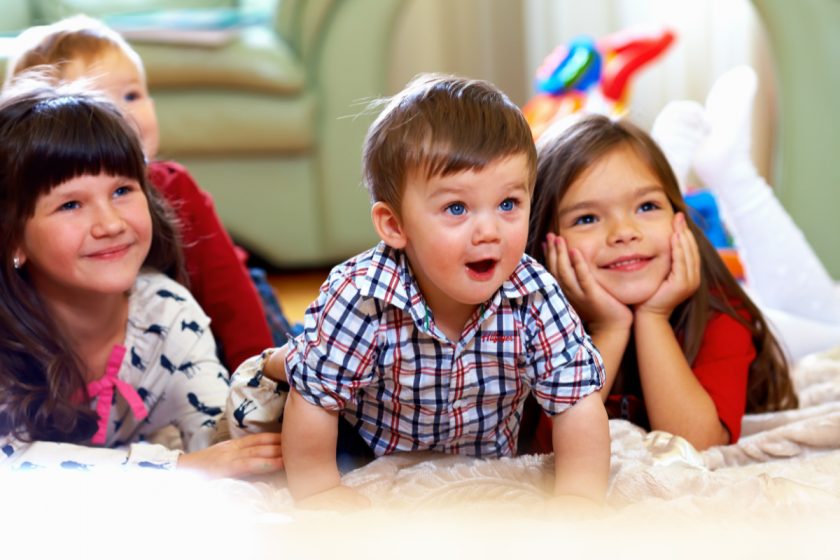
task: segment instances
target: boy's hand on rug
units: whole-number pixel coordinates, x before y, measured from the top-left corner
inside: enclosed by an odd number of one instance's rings
[[[210,478],[241,477],[268,473],[281,470],[283,466],[281,433],[267,433],[252,434],[236,439],[224,441],[199,451],[183,454],[179,459],[177,468],[192,470],[203,474]]]
[[[339,485],[324,491],[296,501],[295,506],[302,509],[317,510],[327,510],[345,512],[351,512],[370,507],[370,500],[354,489],[343,485]]]

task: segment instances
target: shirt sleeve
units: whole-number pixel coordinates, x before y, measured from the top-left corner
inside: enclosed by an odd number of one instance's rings
[[[373,378],[378,323],[375,310],[377,300],[361,296],[348,275],[329,280],[322,289],[317,300],[306,310],[304,321],[304,332],[290,342],[290,350],[286,358],[286,369],[290,384],[309,402],[329,410],[339,411],[345,408],[348,401],[353,400],[358,390],[370,384]]]
[[[264,376],[260,368],[261,355],[257,355],[245,360],[233,374],[225,408],[225,416],[231,437],[236,438],[250,433],[277,432],[281,431],[283,410],[288,393],[280,389],[278,383]]]
[[[0,437],[0,466],[20,470],[46,468],[58,468],[83,471],[95,469],[132,467],[175,470],[181,451],[167,449],[161,445],[142,443],[133,444],[126,448],[104,448],[65,443],[36,441],[32,442],[24,442],[8,436]]]
[[[740,436],[742,419],[745,414],[749,368],[756,354],[750,331],[730,315],[719,313],[708,322],[698,355],[693,364],[692,369],[699,382],[713,400],[720,420],[730,433],[730,443],[736,443]]]
[[[150,178],[174,209],[181,223],[185,259],[192,294],[211,319],[214,333],[219,340],[226,363],[231,371],[247,358],[272,345],[272,337],[259,295],[232,241],[215,210],[211,196],[200,189],[185,168],[172,162],[154,162],[150,167]]]
[[[536,292],[531,304],[526,309],[525,323],[528,335],[527,359],[533,379],[532,391],[537,401],[547,413],[552,415],[562,412],[590,393],[597,391],[603,386],[605,374],[601,356],[584,330],[581,320],[568,303],[557,285],[549,285],[542,291]]]
[[[178,375],[170,375],[166,388],[166,397],[157,407],[165,407],[165,410],[156,410],[155,415],[162,414],[172,419],[171,423],[179,429],[185,450],[189,452],[204,449],[212,444],[218,423],[222,416],[228,391],[227,372],[216,357],[216,347],[212,332],[208,327],[195,330],[179,331],[177,339],[167,341],[170,347],[175,346],[179,347]]]

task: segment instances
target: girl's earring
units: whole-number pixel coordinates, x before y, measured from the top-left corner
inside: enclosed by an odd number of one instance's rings
[[[18,256],[14,256],[13,259],[13,267],[16,269],[20,269],[21,263],[20,264],[20,259]]]

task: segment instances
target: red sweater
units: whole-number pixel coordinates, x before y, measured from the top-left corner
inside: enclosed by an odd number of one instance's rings
[[[246,359],[273,345],[270,330],[257,291],[250,278],[244,263],[246,254],[236,248],[217,215],[210,195],[201,190],[185,168],[175,162],[157,161],[149,164],[148,171],[151,182],[164,196],[178,217],[191,293],[211,319],[211,328],[222,349],[224,364],[232,371]]]
[[[730,443],[736,443],[740,436],[742,419],[745,413],[749,367],[757,354],[749,330],[729,315],[717,313],[708,322],[698,354],[691,368],[700,383],[713,400],[720,420],[730,433]],[[552,451],[552,424],[549,415],[540,412],[537,419],[533,411],[526,410],[523,414],[522,431],[520,438],[520,453],[548,453]],[[637,395],[609,394],[606,406],[610,418],[625,418],[648,429],[643,400]],[[530,399],[526,404],[536,406]],[[629,414],[623,415],[622,407]]]

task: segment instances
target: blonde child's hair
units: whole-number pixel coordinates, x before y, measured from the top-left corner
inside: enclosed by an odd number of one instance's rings
[[[701,259],[701,283],[696,292],[673,310],[670,321],[690,365],[697,357],[707,325],[713,312],[725,313],[746,327],[751,333],[757,355],[749,367],[747,412],[760,412],[794,408],[799,405],[789,374],[789,368],[779,344],[760,311],[738,284],[715,249],[692,219],[673,172],[661,150],[648,134],[628,121],[616,120],[600,115],[575,116],[541,135],[538,145],[537,175],[531,211],[527,252],[541,263],[545,263],[543,244],[547,234],[558,230],[557,215],[559,205],[569,188],[581,174],[610,153],[623,148],[630,148],[659,180],[674,211],[685,215],[687,225],[696,239]],[[636,367],[633,359],[625,359],[621,366],[631,368]]]
[[[377,103],[386,105],[368,131],[363,150],[363,174],[373,202],[384,201],[398,216],[406,179],[411,173],[422,172],[428,178],[478,169],[501,157],[526,154],[529,166],[529,189],[534,185],[536,153],[530,129],[519,108],[503,93],[490,82],[439,74],[424,74],[416,77],[399,93]]]
[[[6,86],[17,76],[23,72],[38,67],[50,67],[55,78],[59,80],[66,78],[65,72],[68,65],[78,62],[91,64],[109,53],[120,53],[127,57],[136,67],[141,77],[145,80],[145,70],[140,56],[121,35],[101,21],[84,15],[70,17],[48,25],[32,27],[24,31],[15,39],[16,45],[8,62],[5,82]]]

